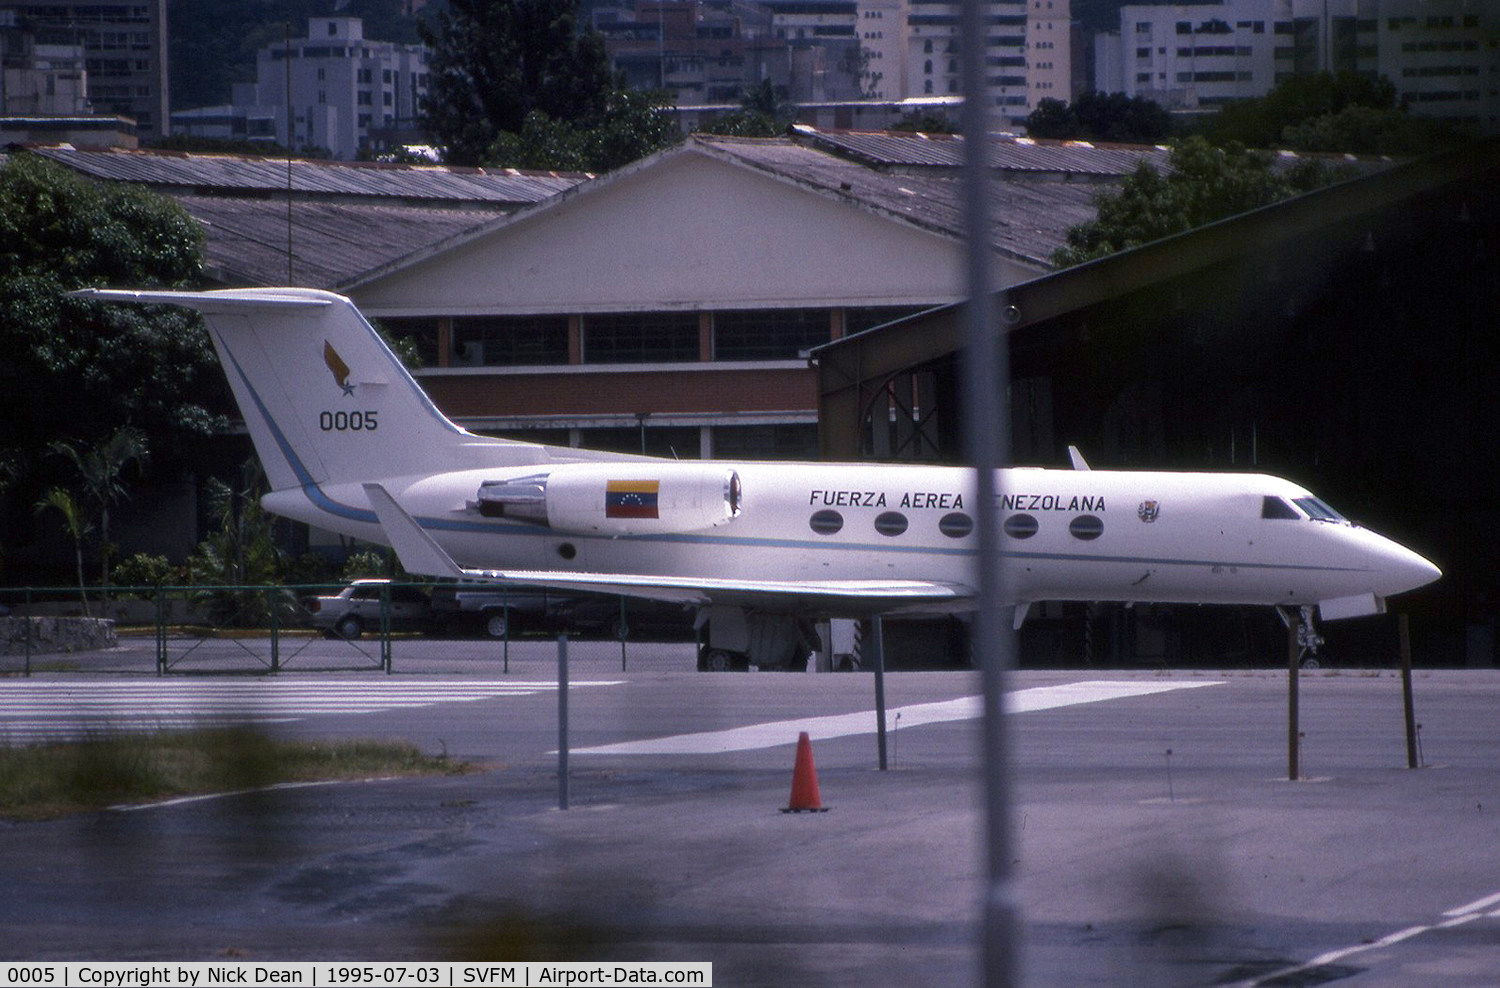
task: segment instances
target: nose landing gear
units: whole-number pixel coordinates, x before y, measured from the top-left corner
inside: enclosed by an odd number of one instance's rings
[[[1303,605],[1295,612],[1278,606],[1276,610],[1284,625],[1289,628],[1296,622],[1297,643],[1299,650],[1298,667],[1307,670],[1320,668],[1328,661],[1327,652],[1321,651],[1326,642],[1324,637],[1318,633],[1314,621],[1314,609],[1312,605]]]

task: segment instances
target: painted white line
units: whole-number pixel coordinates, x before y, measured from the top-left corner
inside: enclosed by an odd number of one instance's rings
[[[1473,912],[1480,912],[1500,902],[1500,893],[1495,893],[1467,904],[1444,911],[1443,916],[1453,917]]]
[[[717,731],[683,734],[572,750],[574,754],[702,754],[760,749],[795,743],[803,730],[814,740],[875,733],[878,727],[874,709],[845,714],[791,719]],[[1216,681],[1172,683],[1144,683],[1124,681],[1093,681],[1017,691],[1006,695],[1006,710],[1014,714],[1220,684]],[[895,728],[898,713],[902,730],[921,725],[979,718],[982,713],[981,696],[969,696],[951,700],[905,706],[887,710],[887,729]]]
[[[1472,913],[1474,914],[1462,915],[1437,923],[1435,927],[1444,929],[1459,926],[1483,918],[1484,913]]]
[[[109,810],[119,812],[132,812],[183,805],[214,800],[255,793],[332,786],[345,784],[390,781],[399,777],[378,777],[365,779],[321,780],[279,783],[257,788],[186,796],[139,804],[119,804],[108,807]]]

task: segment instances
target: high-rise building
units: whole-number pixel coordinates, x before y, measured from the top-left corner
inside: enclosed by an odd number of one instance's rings
[[[1224,0],[1216,4],[1122,6],[1119,30],[1096,37],[1095,75],[1097,89],[1149,98],[1169,108],[1213,107],[1237,100],[1261,96],[1282,81],[1300,74],[1348,71],[1389,79],[1412,114],[1441,118],[1489,132],[1500,130],[1500,5],[1489,0]]]
[[[234,107],[264,109],[275,121],[276,140],[289,148],[326,148],[337,159],[352,159],[381,132],[395,132],[417,120],[420,100],[428,85],[427,50],[424,46],[365,40],[362,19],[351,17],[310,17],[308,36],[266,46],[257,55],[257,82],[236,84],[233,91]]]
[[[928,95],[960,95],[959,36],[960,6],[951,0],[857,0],[857,27],[865,53],[866,93],[874,98],[897,99]],[[1004,116],[1023,119],[1042,98],[1072,100],[1072,24],[1070,0],[1028,0],[988,3],[986,46],[987,96]]]
[[[137,133],[144,138],[164,136],[169,126],[165,0],[26,0],[0,0],[0,11],[14,11],[18,22],[40,32],[67,33],[82,45],[87,76],[87,97],[95,113],[124,115],[135,120]]]

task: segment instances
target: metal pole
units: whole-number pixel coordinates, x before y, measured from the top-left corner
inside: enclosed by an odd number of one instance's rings
[[[271,669],[273,673],[279,672],[280,668],[279,657],[279,592],[271,589],[266,590],[269,602],[271,627],[270,629]]]
[[[887,756],[886,705],[884,673],[883,620],[877,615],[871,619],[872,631],[872,647],[874,654],[874,672],[877,721],[878,765],[880,772],[888,769]]]
[[[619,641],[621,652],[621,664],[622,672],[627,671],[627,659],[626,640],[628,632],[626,606],[626,598],[622,595],[619,599]]]
[[[1299,778],[1299,685],[1298,680],[1300,651],[1299,646],[1299,632],[1302,620],[1300,611],[1294,611],[1288,623],[1287,645],[1288,651],[1288,779],[1296,782]]]
[[[1019,982],[1019,919],[1012,869],[1008,744],[1003,706],[1006,678],[1015,661],[1015,638],[1004,603],[998,529],[997,470],[1009,459],[1009,361],[995,316],[996,308],[1010,316],[1008,298],[992,298],[993,233],[990,221],[988,145],[991,103],[985,69],[988,2],[965,0],[961,7],[962,132],[965,150],[963,180],[966,238],[967,302],[965,325],[964,386],[968,458],[976,473],[977,611],[973,627],[973,654],[984,675],[984,726],[981,734],[987,871],[983,902],[981,982],[989,988],[1010,988]]]
[[[1408,767],[1414,769],[1419,767],[1411,669],[1411,655],[1408,614],[1399,614],[1398,619],[1399,648],[1401,661],[1406,741],[1408,760]]]
[[[25,592],[25,606],[23,616],[25,658],[24,663],[24,677],[28,679],[31,675],[32,647],[32,591],[29,586]]]
[[[166,595],[165,588],[158,588],[156,600],[156,664],[158,676],[163,676],[167,669]]]
[[[568,747],[568,643],[567,634],[558,637],[558,721],[559,737],[558,756],[559,810],[567,810],[569,806]]]

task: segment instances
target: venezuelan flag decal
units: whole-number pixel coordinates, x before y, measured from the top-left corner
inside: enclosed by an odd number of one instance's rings
[[[611,480],[606,482],[605,513],[607,518],[658,518],[659,480]]]

